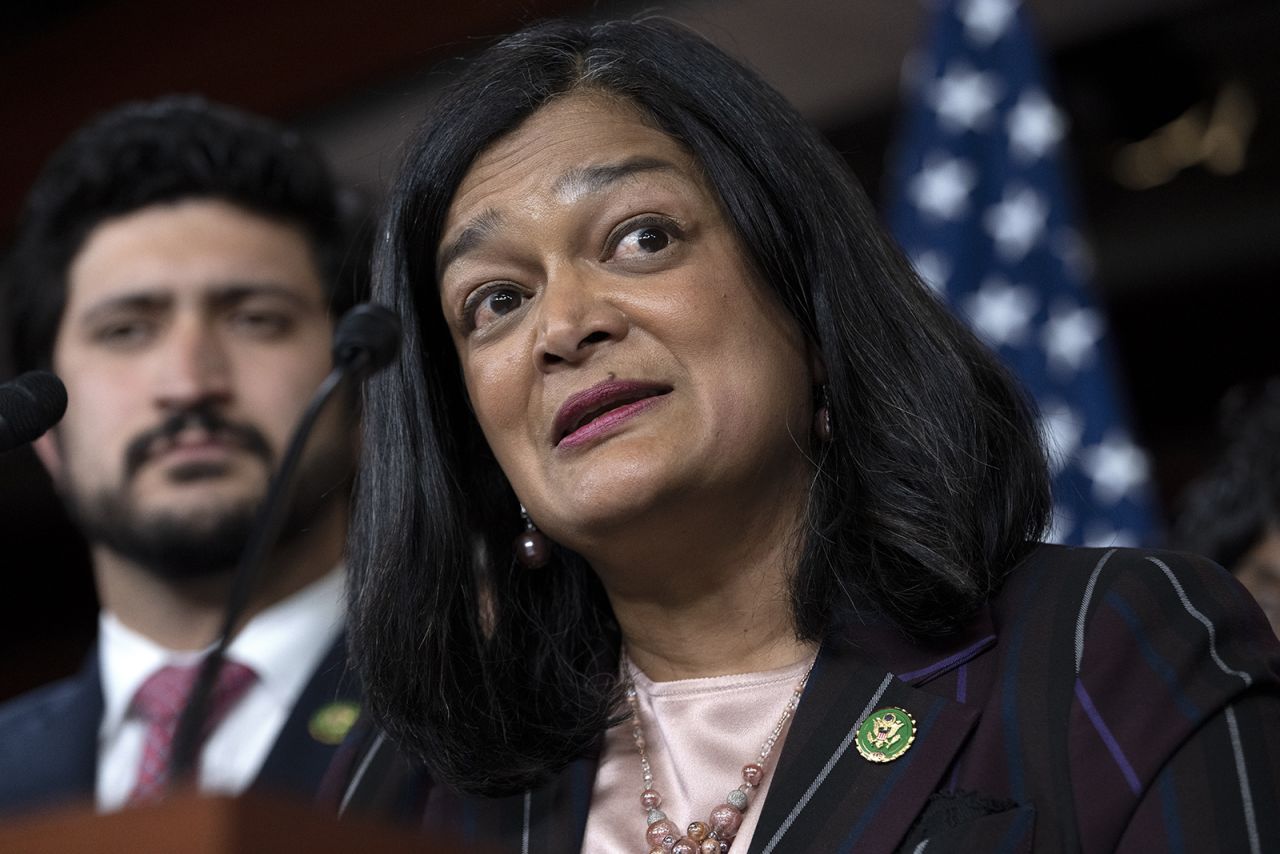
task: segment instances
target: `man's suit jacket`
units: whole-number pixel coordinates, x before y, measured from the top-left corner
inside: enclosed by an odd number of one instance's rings
[[[747,854],[790,852],[885,854],[892,852],[1257,852],[1280,849],[1280,647],[1256,604],[1226,572],[1202,559],[1170,553],[1045,547],[1037,548],[1010,576],[1001,592],[966,630],[936,644],[912,643],[886,626],[864,625],[824,644],[774,770],[773,781]],[[496,800],[461,796],[434,784],[372,729],[345,748],[346,811],[410,817],[427,827],[494,844],[497,851],[554,854],[581,851],[596,763],[586,755],[534,791]],[[918,725],[914,744],[896,760],[880,765],[864,760],[852,745],[859,723],[875,710],[892,706],[908,710]],[[636,841],[643,841],[637,758]],[[726,769],[726,788],[737,770]]]
[[[80,672],[66,679],[23,695],[0,707],[0,815],[10,815],[67,803],[91,803],[95,792],[99,723],[104,709],[97,650],[93,650]],[[338,747],[317,739],[308,731],[315,714],[336,701],[360,702],[357,678],[346,670],[345,640],[341,635],[320,663],[291,712],[250,789],[311,800]]]

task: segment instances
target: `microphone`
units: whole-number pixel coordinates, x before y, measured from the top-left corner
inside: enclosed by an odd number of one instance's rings
[[[371,303],[363,303],[352,308],[341,319],[335,332],[332,351],[334,364],[360,376],[374,373],[390,364],[398,354],[402,332],[399,320],[395,313],[383,306]]]
[[[335,330],[332,350],[334,367],[321,383],[300,418],[256,516],[251,534],[236,570],[226,607],[220,635],[211,652],[205,657],[178,724],[173,743],[169,771],[169,785],[173,787],[184,781],[193,770],[213,689],[236,627],[247,605],[261,569],[283,526],[297,468],[306,442],[325,405],[345,378],[362,379],[394,362],[400,349],[401,325],[395,313],[379,305],[364,303],[354,307],[341,318]]]
[[[58,377],[47,371],[36,370],[25,373],[14,380],[0,385],[0,452],[11,450],[36,439],[59,421],[65,412],[67,404],[66,389]]]

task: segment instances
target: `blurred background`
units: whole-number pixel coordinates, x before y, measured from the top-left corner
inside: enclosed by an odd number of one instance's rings
[[[9,245],[24,196],[46,158],[77,126],[120,101],[191,91],[293,124],[320,144],[343,179],[375,204],[398,160],[398,148],[451,70],[494,37],[546,16],[657,13],[684,22],[755,68],[827,134],[880,205],[891,191],[885,164],[902,115],[901,72],[923,37],[930,4],[910,0],[707,0],[637,3],[554,0],[431,2],[427,0],[191,0],[178,4],[156,0],[22,0],[5,4],[0,20],[0,250]],[[1065,145],[1084,236],[1091,247],[1094,296],[1107,315],[1116,370],[1134,436],[1148,451],[1161,516],[1166,522],[1184,485],[1207,465],[1215,451],[1218,402],[1226,392],[1280,372],[1280,295],[1280,26],[1280,3],[1268,0],[1027,0],[1054,94],[1069,122]],[[85,551],[33,456],[26,450],[0,456],[0,699],[75,669],[93,636],[97,611]]]

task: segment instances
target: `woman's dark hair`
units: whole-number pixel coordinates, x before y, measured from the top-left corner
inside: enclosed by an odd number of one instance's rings
[[[367,286],[365,255],[355,238],[360,213],[354,199],[343,196],[319,152],[295,133],[273,122],[192,96],[170,96],[151,101],[125,104],[95,119],[70,138],[50,159],[28,196],[15,244],[4,271],[4,311],[14,367],[19,371],[49,366],[59,322],[67,300],[67,271],[91,231],[105,220],[155,204],[195,198],[219,198],[255,213],[300,227],[308,238],[335,317],[357,301]]]
[[[478,154],[545,104],[570,92],[604,92],[632,103],[696,157],[756,269],[818,348],[825,362],[835,438],[819,461],[792,596],[797,633],[806,640],[828,639],[851,620],[887,619],[914,636],[945,635],[972,616],[1043,529],[1049,503],[1046,469],[1033,415],[997,361],[924,288],[878,226],[867,200],[842,161],[776,92],[708,42],[672,24],[649,20],[594,24],[546,22],[507,39],[481,55],[439,100],[407,153],[375,252],[374,295],[408,319],[401,363],[374,380],[366,397],[366,460],[359,484],[351,554],[352,649],[365,681],[369,706],[388,732],[447,781],[466,790],[497,795],[530,785],[592,747],[615,713],[618,629],[601,587],[582,558],[560,547],[548,567],[534,573],[513,564],[510,544],[520,528],[516,499],[490,454],[467,404],[457,358],[439,308],[435,263],[443,223],[457,187]]]
[[[1186,488],[1173,534],[1174,546],[1205,555],[1233,572],[1238,569],[1241,558],[1265,538],[1269,527],[1280,525],[1280,378],[1274,378],[1250,395],[1244,388],[1235,390],[1223,401],[1222,432],[1227,443],[1225,449],[1212,467]]]

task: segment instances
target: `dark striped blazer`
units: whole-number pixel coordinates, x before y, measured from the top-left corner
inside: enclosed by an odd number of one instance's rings
[[[1011,573],[1002,591],[965,631],[934,645],[912,644],[886,626],[865,626],[824,644],[780,756],[748,854],[783,852],[1145,852],[1280,852],[1280,646],[1254,601],[1225,571],[1202,559],[1172,553],[1039,547]],[[411,819],[428,832],[454,834],[498,852],[564,854],[581,850],[594,770],[593,757],[584,756],[538,790],[500,799],[465,798],[433,783],[370,729],[350,743],[334,774],[333,796],[346,811]],[[858,725],[873,711],[890,705],[910,711],[918,725],[915,741],[895,762],[866,762],[853,747]]]

